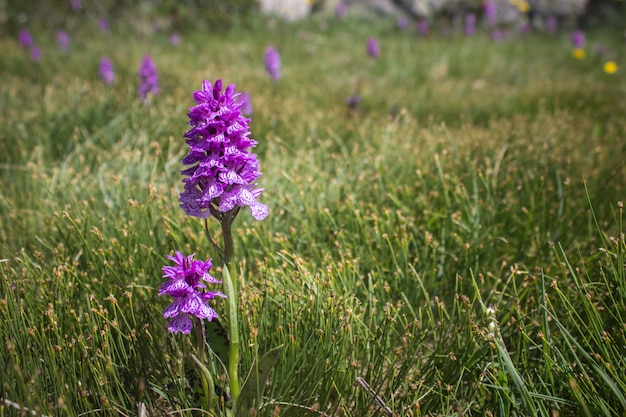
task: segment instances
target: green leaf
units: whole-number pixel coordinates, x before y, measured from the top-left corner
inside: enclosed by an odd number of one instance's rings
[[[196,356],[192,354],[191,357],[195,363],[198,371],[201,377],[201,387],[196,387],[196,389],[200,388],[200,402],[203,410],[211,412],[213,407],[215,388],[213,379],[209,371],[206,367]]]
[[[205,335],[207,343],[212,351],[219,359],[224,367],[228,366],[230,343],[228,333],[218,318],[215,318],[205,323]]]
[[[242,388],[237,406],[236,417],[243,417],[247,415],[250,408],[257,407],[261,402],[263,393],[272,368],[273,368],[283,347],[282,345],[269,351],[262,356],[258,363],[254,361]]]

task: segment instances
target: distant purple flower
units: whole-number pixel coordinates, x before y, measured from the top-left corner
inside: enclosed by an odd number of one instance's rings
[[[380,54],[380,49],[379,44],[376,38],[372,37],[369,37],[367,41],[367,52],[370,57],[374,58],[378,58]]]
[[[275,47],[269,46],[265,51],[264,62],[266,71],[272,80],[277,81],[281,76],[281,59],[279,54]]]
[[[107,20],[103,18],[99,18],[101,19],[98,19],[98,23],[99,29],[103,32],[105,32],[109,30],[109,24]]]
[[[546,30],[550,33],[555,33],[558,29],[558,21],[556,17],[554,16],[548,16],[546,19]]]
[[[531,23],[527,21],[520,23],[519,29],[520,33],[524,35],[531,33],[532,29]]]
[[[342,20],[345,18],[346,10],[346,6],[343,2],[339,2],[336,7],[335,12],[336,16],[338,20]]]
[[[425,36],[428,34],[429,30],[429,25],[427,20],[423,19],[417,22],[417,30],[420,35]]]
[[[263,220],[268,214],[268,207],[257,201],[263,190],[255,183],[261,174],[257,157],[247,149],[256,146],[257,142],[250,138],[249,120],[241,114],[242,102],[237,103],[234,83],[230,85],[222,92],[222,82],[219,78],[213,85],[208,81],[203,82],[202,89],[194,93],[194,98],[197,104],[188,113],[189,123],[192,127],[184,136],[190,152],[181,162],[190,167],[182,171],[184,188],[179,198],[181,208],[189,215],[202,218],[216,217],[248,205],[254,219]]]
[[[139,90],[139,95],[142,102],[145,102],[149,94],[156,95],[160,93],[159,83],[156,65],[148,54],[145,54],[141,63],[139,70],[140,85]]]
[[[39,47],[35,45],[32,45],[30,49],[30,56],[32,61],[35,62],[39,62],[41,59],[42,55],[41,51]]]
[[[171,45],[179,45],[181,41],[180,35],[177,33],[172,33],[169,38],[169,41]]]
[[[56,32],[56,36],[59,47],[60,48],[62,52],[67,52],[69,48],[70,44],[70,38],[68,33],[62,30],[60,30]]]
[[[113,65],[109,58],[105,56],[101,58],[99,69],[99,73],[101,78],[105,83],[110,85],[114,82],[115,78],[115,73]]]
[[[574,48],[583,48],[585,44],[585,37],[584,33],[580,30],[575,30],[574,32],[573,30],[571,37],[572,43]]]
[[[249,93],[245,92],[241,92],[238,96],[235,97],[235,102],[238,103],[242,103],[240,109],[242,114],[246,116],[251,116],[253,112],[252,102]]]
[[[163,30],[163,23],[160,21],[156,21],[152,22],[152,30],[156,33],[161,33]]]
[[[345,102],[351,110],[356,110],[356,109],[361,101],[361,97],[358,95],[354,95],[347,97],[345,100]]]
[[[20,46],[26,49],[27,49],[31,48],[34,44],[34,42],[31,33],[26,29],[21,29],[18,38]]]
[[[193,259],[195,255],[185,256],[176,250],[175,256],[167,256],[176,266],[163,266],[163,278],[169,279],[160,287],[159,296],[166,295],[173,297],[173,302],[162,312],[165,318],[170,319],[168,329],[172,333],[182,332],[184,334],[190,334],[193,324],[191,318],[193,316],[210,321],[218,316],[214,309],[210,307],[208,302],[217,296],[226,298],[222,292],[206,291],[206,283],[215,284],[222,283],[209,274],[212,264],[210,259],[206,262]]]
[[[30,47],[30,58],[33,62],[37,62],[41,61],[41,49],[36,45],[34,45]]]
[[[494,26],[497,22],[497,8],[496,4],[494,0],[488,0],[484,2],[483,6],[486,24],[489,26]]]
[[[493,29],[491,33],[491,38],[494,42],[498,42],[504,39],[504,35],[505,36],[503,31],[499,29]]]
[[[594,50],[597,55],[602,55],[606,53],[607,49],[605,45],[601,43],[597,43],[599,44],[596,44]]]
[[[473,35],[475,33],[476,15],[473,13],[468,13],[465,17],[465,34],[469,36]]]
[[[406,17],[402,16],[397,19],[397,25],[400,30],[405,30],[408,26],[408,21]]]
[[[70,0],[70,4],[73,10],[76,11],[80,10],[81,8],[81,0]]]

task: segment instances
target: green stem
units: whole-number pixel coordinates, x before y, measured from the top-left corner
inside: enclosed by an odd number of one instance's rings
[[[202,320],[194,316],[194,321],[196,322],[194,327],[196,331],[196,335],[198,350],[198,357],[201,362],[206,363],[205,340],[205,329],[204,324]]]
[[[240,392],[240,383],[238,374],[239,358],[238,308],[237,301],[238,300],[236,274],[231,275],[229,269],[230,262],[234,260],[234,243],[232,233],[232,224],[240,209],[238,207],[220,216],[220,222],[222,231],[223,247],[222,259],[223,273],[223,280],[224,290],[227,297],[227,305],[229,333],[230,340],[229,349],[229,358],[227,366],[230,385],[231,404],[232,410],[236,410],[237,402]]]
[[[227,307],[229,319],[229,334],[230,338],[228,371],[230,384],[231,393],[232,409],[236,411],[236,406],[240,391],[240,386],[238,374],[239,354],[239,341],[236,292],[235,293],[234,284],[227,265],[223,266],[223,278],[224,288],[227,298]]]
[[[201,407],[206,411],[211,412],[212,410],[214,389],[214,383],[209,371],[204,365],[207,361],[205,346],[205,329],[203,320],[194,317],[196,324],[195,328],[198,346],[198,353],[199,359],[192,355],[192,359],[194,360],[197,370],[200,374],[202,387]]]
[[[236,215],[238,214],[238,209],[236,212],[230,212],[225,214],[221,221],[222,236],[224,244],[223,251],[223,257],[222,261],[224,265],[229,265],[234,258],[234,243],[232,235],[232,224]]]

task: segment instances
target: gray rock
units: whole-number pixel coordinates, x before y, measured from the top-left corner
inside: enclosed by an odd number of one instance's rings
[[[301,0],[259,0],[260,11],[264,14],[274,16],[290,21],[295,21],[309,16],[311,12],[311,5],[309,2]]]
[[[395,16],[408,15],[417,18],[434,18],[444,13],[450,15],[460,15],[470,10],[476,10],[482,3],[475,0],[335,0],[321,0],[317,5],[320,13],[330,16],[334,14],[337,6],[341,1],[347,6],[347,15]],[[581,15],[587,7],[588,0],[527,0],[533,13],[542,16],[550,16],[573,17]],[[313,1],[297,0],[259,0],[261,11],[266,14],[273,15],[292,21],[304,18],[311,14]],[[518,23],[523,20],[524,14],[509,0],[490,0],[496,5],[497,15],[497,24],[511,24]]]
[[[544,16],[562,16],[573,17],[582,15],[585,11],[588,4],[588,0],[529,0],[532,10],[538,14]]]

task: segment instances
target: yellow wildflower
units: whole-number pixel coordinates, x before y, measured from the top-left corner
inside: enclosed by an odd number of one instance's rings
[[[616,73],[618,69],[618,65],[613,61],[606,61],[608,62],[604,63],[603,68],[604,72],[608,74],[612,74]]]
[[[575,59],[580,60],[584,60],[586,56],[586,55],[585,51],[581,48],[576,48],[572,51],[572,55]]]
[[[530,6],[528,2],[526,1],[520,1],[518,4],[518,8],[521,13],[528,13],[530,10]]]
[[[509,0],[509,3],[515,7],[517,7],[520,12],[522,13],[526,13],[530,11],[530,4],[525,0]]]

